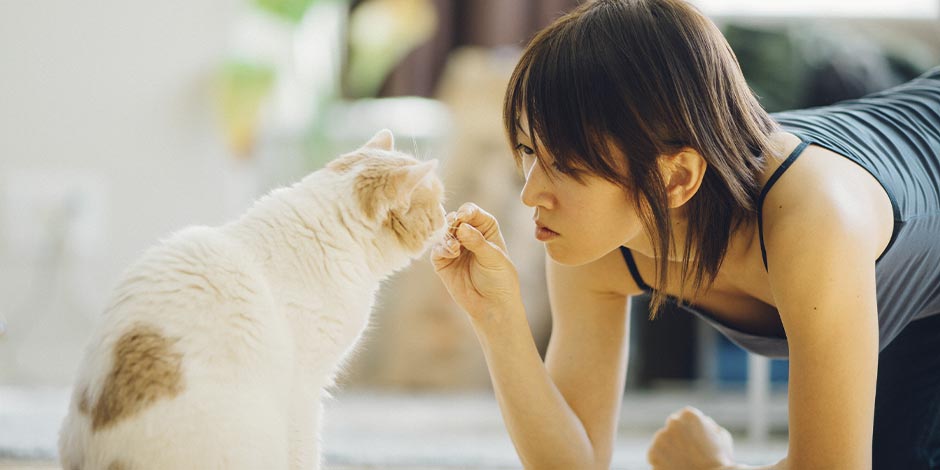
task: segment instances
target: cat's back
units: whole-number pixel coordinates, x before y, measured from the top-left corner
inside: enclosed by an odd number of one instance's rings
[[[217,227],[194,226],[179,231],[145,251],[126,271],[116,287],[104,319],[132,321],[152,318],[157,314],[166,316],[161,319],[186,324],[202,321],[197,315],[220,311],[219,307],[236,303],[253,303],[269,296],[266,283],[259,265],[249,248]]]
[[[121,339],[140,331],[156,331],[173,342],[178,349],[190,356],[190,366],[194,366],[200,354],[223,354],[234,360],[242,350],[247,353],[260,346],[250,344],[259,329],[277,321],[269,282],[250,248],[221,229],[212,227],[194,226],[179,231],[145,251],[127,270],[114,290],[112,298],[90,343],[90,355],[113,356]]]

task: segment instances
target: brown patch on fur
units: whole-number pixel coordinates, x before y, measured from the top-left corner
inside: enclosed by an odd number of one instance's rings
[[[379,203],[395,197],[396,182],[391,180],[395,175],[395,170],[412,165],[416,162],[395,158],[374,158],[369,161],[369,165],[362,169],[357,176],[356,183],[356,193],[363,211],[368,218],[375,218],[378,214]]]
[[[108,465],[107,470],[129,470],[129,467],[123,463],[119,461],[113,461]]]
[[[87,393],[87,389],[83,389],[80,395],[78,406],[79,412],[85,415],[89,415],[91,408],[88,399]]]
[[[422,248],[426,241],[437,227],[444,223],[438,206],[443,188],[442,184],[436,180],[432,180],[432,188],[418,188],[413,195],[412,202],[407,211],[391,211],[385,225],[391,230],[402,245],[411,251],[416,251]]]
[[[113,365],[92,412],[92,430],[97,431],[112,425],[122,419],[133,415],[160,399],[173,398],[183,390],[181,367],[182,355],[173,350],[174,340],[165,337],[155,327],[147,325],[137,325],[123,335],[113,349]]]

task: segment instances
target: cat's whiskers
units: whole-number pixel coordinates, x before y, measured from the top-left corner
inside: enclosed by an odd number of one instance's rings
[[[455,215],[455,219],[449,223],[445,232],[445,238],[449,240],[452,239],[456,240],[456,231],[459,226],[461,222],[457,221]]]
[[[452,191],[447,191],[445,188],[444,193],[444,200],[445,204],[448,201],[452,201],[454,197],[458,194]],[[443,177],[444,180],[447,181],[446,177]]]

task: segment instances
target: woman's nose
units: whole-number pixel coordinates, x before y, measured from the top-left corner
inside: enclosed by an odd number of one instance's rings
[[[521,200],[526,206],[533,207],[539,206],[548,208],[552,200],[551,195],[548,190],[549,186],[545,180],[546,175],[540,165],[536,164],[531,166],[526,174],[525,184],[520,195]]]

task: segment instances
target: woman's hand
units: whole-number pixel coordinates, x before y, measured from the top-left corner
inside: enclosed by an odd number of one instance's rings
[[[669,416],[664,427],[655,434],[647,455],[648,462],[652,465],[653,470],[715,470],[733,468],[733,442],[730,433],[696,408],[686,407]]]
[[[473,203],[465,203],[456,213],[447,214],[448,234],[431,249],[431,260],[436,272],[455,301],[475,320],[482,319],[487,313],[522,301],[521,297],[517,271],[507,255],[506,247],[496,219]]]

